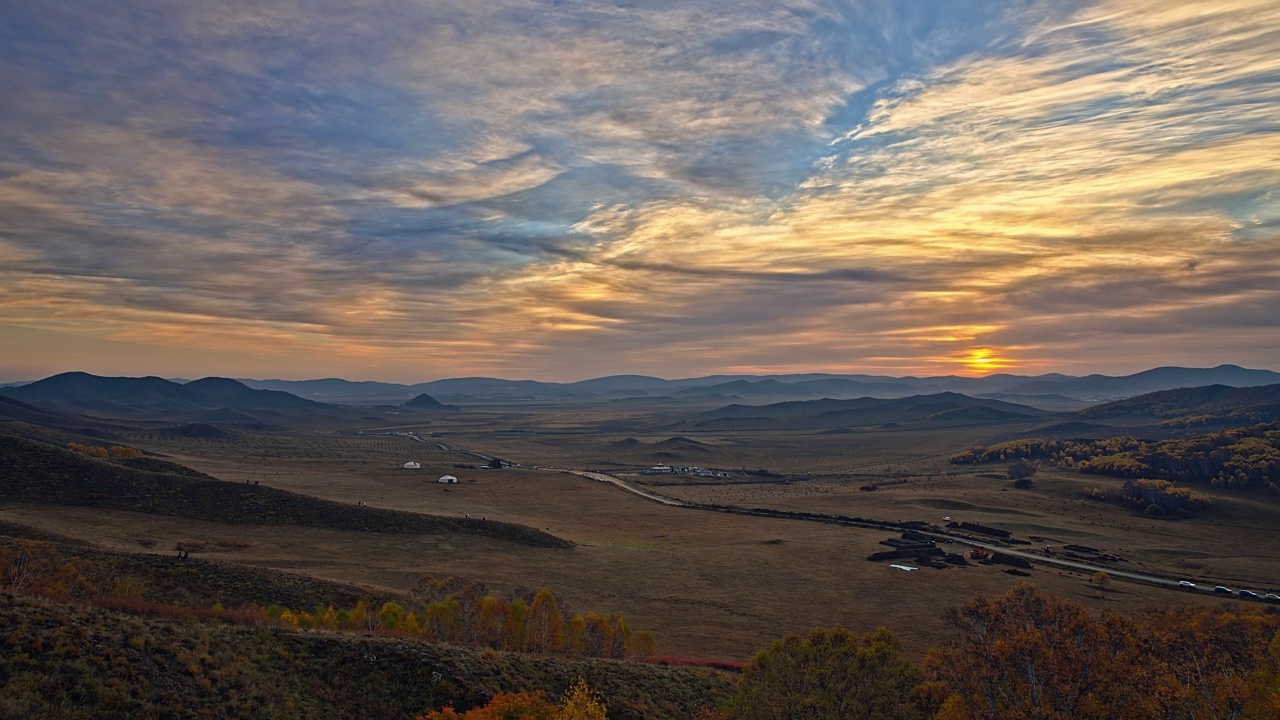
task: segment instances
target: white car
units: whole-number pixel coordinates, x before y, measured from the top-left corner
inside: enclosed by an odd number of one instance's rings
[[[1196,584],[1188,581],[1179,581],[1179,587],[1183,589],[1187,589],[1192,590],[1196,589]]]

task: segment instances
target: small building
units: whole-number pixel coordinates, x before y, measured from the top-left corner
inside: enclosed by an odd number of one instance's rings
[[[403,468],[408,469],[421,469],[421,464],[417,462],[411,461],[407,462],[403,465]]]
[[[455,484],[459,482],[457,477],[450,475],[444,475],[439,478],[438,482],[445,484]]]

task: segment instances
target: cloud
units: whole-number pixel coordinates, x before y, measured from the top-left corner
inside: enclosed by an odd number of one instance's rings
[[[0,111],[0,324],[95,339],[177,348],[242,346],[271,373],[288,351],[332,357],[332,375],[370,366],[398,380],[476,371],[567,378],[626,369],[668,375],[735,369],[945,372],[984,349],[1020,368],[1127,370],[1151,363],[1150,342],[1177,352],[1162,363],[1272,362],[1280,277],[1275,187],[1280,187],[1280,63],[1271,47],[1280,19],[1275,3],[919,3],[795,1],[747,4],[534,2],[308,3],[275,0],[258,4],[17,4],[18,21],[0,31],[0,64],[13,98]]]

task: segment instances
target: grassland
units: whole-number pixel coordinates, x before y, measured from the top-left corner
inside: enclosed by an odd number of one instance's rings
[[[996,525],[1052,544],[1085,543],[1126,557],[1125,568],[1263,590],[1280,572],[1280,552],[1268,538],[1277,521],[1275,504],[1252,497],[1215,497],[1212,514],[1177,522],[1150,521],[1118,506],[1088,500],[1082,491],[1111,479],[1043,470],[1031,491],[1012,491],[998,467],[954,468],[946,460],[958,450],[1034,427],[1035,422],[930,430],[859,429],[846,432],[681,433],[692,442],[670,443],[662,408],[627,414],[607,405],[477,410],[402,426],[350,427],[192,438],[141,428],[123,432],[122,440],[243,488],[245,482],[348,506],[523,525],[575,543],[572,550],[517,545],[474,533],[394,534],[360,528],[236,523],[139,513],[136,509],[71,507],[35,497],[6,503],[1,517],[130,553],[182,545],[205,548],[198,556],[358,585],[380,592],[406,592],[422,574],[471,576],[502,592],[550,586],[569,608],[623,613],[634,626],[654,630],[662,654],[743,659],[784,633],[840,623],[858,631],[890,626],[918,656],[944,633],[941,614],[976,594],[1004,592],[1018,579],[987,565],[906,573],[864,560],[889,534],[877,531],[665,507],[595,481],[545,468],[591,466],[623,475],[661,461],[751,471],[712,481],[690,477],[626,475],[663,493],[693,501],[935,522],[946,516]],[[1213,598],[1127,583],[1099,589],[1086,574],[1037,567],[1030,572],[1037,585],[1097,610],[1214,602]],[[500,470],[458,469],[457,465],[478,465],[477,453],[516,461],[524,466]],[[452,487],[434,482],[444,472],[463,480]],[[422,439],[372,433],[414,430]],[[421,471],[401,468],[408,459],[423,463]],[[683,458],[659,458],[674,445]]]
[[[565,548],[571,546],[561,539],[524,526],[478,519],[432,516],[332,502],[264,486],[252,481],[228,482],[149,457],[116,462],[84,456],[76,452],[14,437],[0,437],[0,457],[6,458],[6,483],[0,487],[0,499],[119,509],[236,524],[272,524],[397,533],[474,534],[526,545]]]

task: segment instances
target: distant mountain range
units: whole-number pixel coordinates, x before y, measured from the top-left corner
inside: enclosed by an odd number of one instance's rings
[[[1161,367],[1126,376],[1091,375],[1082,377],[1054,374],[1032,376],[997,374],[976,378],[955,376],[899,377],[853,374],[721,375],[670,380],[642,375],[609,376],[570,383],[561,383],[476,377],[446,379],[410,385],[375,382],[354,382],[334,378],[302,381],[242,379],[242,383],[251,388],[284,391],[316,401],[343,404],[401,404],[424,392],[442,403],[460,404],[565,401],[591,401],[632,398],[669,398],[703,404],[725,400],[762,403],[784,400],[876,398],[887,399],[950,392],[1061,411],[1080,409],[1088,405],[1124,399],[1150,392],[1216,384],[1237,387],[1280,383],[1280,373],[1223,365],[1213,368]]]
[[[642,414],[628,426],[687,433],[741,430],[811,430],[841,432],[1029,423],[1043,433],[1077,436],[1109,434],[1125,427],[1158,433],[1205,426],[1227,427],[1280,420],[1280,382],[1258,386],[1236,387],[1221,383],[1147,393],[1108,403],[1091,405],[1062,393],[1027,394],[1050,383],[1068,392],[1086,378],[1027,379],[1009,375],[992,378],[904,378],[869,381],[838,377],[782,376],[750,380],[715,378],[701,386],[694,381],[625,376],[562,384],[486,379],[456,379],[411,386],[329,380],[300,382],[270,381],[279,385],[323,389],[328,396],[373,391],[385,398],[391,388],[468,389],[474,403],[496,403],[568,401],[617,403],[619,393]],[[340,405],[304,398],[282,390],[255,388],[236,380],[212,377],[181,383],[156,377],[101,377],[73,371],[21,386],[0,388],[0,420],[50,428],[68,433],[105,437],[117,431],[112,422],[158,421],[186,424],[172,431],[200,437],[239,432],[269,432],[294,427],[343,426],[427,421],[461,409],[422,392],[394,404]],[[1096,375],[1088,387],[1128,388],[1217,377],[1243,382],[1280,374],[1226,366],[1207,370],[1163,368],[1119,379]],[[916,385],[929,387],[955,381],[973,388],[985,381],[1008,389],[977,396],[953,391],[919,392],[903,397],[830,397],[838,392],[857,393],[872,388],[893,394]],[[506,394],[514,390],[557,391],[560,395]],[[656,448],[689,454],[694,448]]]
[[[440,403],[428,395],[422,393],[397,407],[389,406],[359,408],[320,402],[280,390],[252,388],[234,379],[212,377],[181,383],[156,377],[102,377],[80,372],[68,372],[27,384],[0,388],[0,418],[58,427],[69,427],[85,416],[123,420],[154,420],[223,425],[257,425],[305,420],[383,421],[388,413],[402,410],[418,413],[458,412],[457,406]]]
[[[668,428],[704,431],[774,429],[829,429],[867,427],[946,427],[964,425],[982,425],[1012,421],[1032,421],[1049,413],[1035,408],[996,400],[974,398],[962,394],[950,392],[893,399],[862,398],[849,400],[827,399],[804,401],[791,401],[758,406],[736,404],[697,414],[670,424]]]
[[[841,415],[823,426],[834,427],[846,416],[849,424],[858,425],[859,401],[909,399],[921,396],[966,396],[964,408],[950,408],[957,413],[994,418],[1001,413],[1073,412],[1094,405],[1180,388],[1217,386],[1224,389],[1280,384],[1280,373],[1225,365],[1206,369],[1165,367],[1121,377],[1098,375],[1075,377],[1058,374],[1034,376],[999,374],[979,378],[806,374],[757,376],[715,376],[669,380],[648,376],[622,375],[565,383],[487,378],[455,378],[410,385],[375,382],[355,382],[334,378],[302,381],[207,378],[182,383],[157,377],[112,378],[71,371],[23,385],[0,387],[0,394],[43,410],[125,419],[170,419],[214,423],[280,422],[284,417],[343,417],[359,411],[354,406],[386,410],[390,406],[421,412],[457,411],[459,405],[555,402],[627,402],[671,407],[706,408],[728,405],[732,408],[716,416],[741,425],[752,411],[743,408],[809,400],[850,401],[844,406],[826,408]],[[872,413],[879,418],[889,417],[905,406],[884,406]],[[1224,402],[1237,405],[1252,392],[1244,390]],[[923,422],[912,410],[901,417],[906,422]],[[686,415],[701,423],[710,419]],[[770,413],[790,412],[776,407]]]
[[[0,395],[51,410],[94,416],[130,419],[151,419],[176,416],[225,422],[228,415],[235,411],[257,411],[261,413],[321,413],[339,408],[281,391],[254,389],[234,380],[212,377],[181,384],[156,377],[102,377],[80,372],[68,372],[25,385],[0,389]]]

